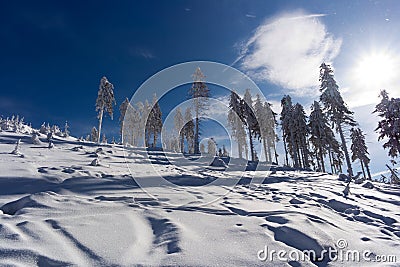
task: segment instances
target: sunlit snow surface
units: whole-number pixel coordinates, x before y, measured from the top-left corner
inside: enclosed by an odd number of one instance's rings
[[[225,172],[210,170],[201,172],[183,169],[164,162],[165,158],[161,153],[149,152],[154,164],[150,164],[143,159],[144,149],[132,149],[129,154],[119,145],[103,145],[103,153],[99,153],[100,166],[91,166],[98,145],[90,143],[81,143],[72,138],[55,140],[54,149],[48,149],[46,145],[33,145],[28,135],[0,132],[0,266],[63,266],[67,265],[90,266],[132,266],[136,265],[155,266],[315,266],[378,266],[379,263],[330,261],[326,256],[322,261],[260,261],[256,255],[263,249],[293,251],[314,250],[319,255],[323,249],[335,247],[338,240],[345,239],[349,250],[369,250],[375,255],[397,255],[397,263],[379,264],[387,266],[400,266],[400,188],[374,183],[375,189],[364,188],[360,185],[351,184],[351,194],[347,200],[341,195],[346,183],[337,180],[337,176],[311,172],[273,171],[260,186],[249,186],[247,182],[252,172],[246,172],[237,186],[231,187],[229,181],[242,173],[229,170]],[[132,175],[146,179],[153,179],[159,173],[179,185],[174,187],[151,185],[150,195],[133,181]],[[21,137],[21,156],[9,154]],[[218,178],[218,182],[204,185]]]

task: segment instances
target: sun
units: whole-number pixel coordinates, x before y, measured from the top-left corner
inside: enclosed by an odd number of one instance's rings
[[[367,86],[379,87],[389,83],[394,79],[397,70],[395,57],[389,53],[385,52],[373,52],[362,56],[357,65],[355,71],[355,77],[357,81],[360,85]]]

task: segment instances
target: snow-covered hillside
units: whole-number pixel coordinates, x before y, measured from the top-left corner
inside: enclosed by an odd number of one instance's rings
[[[339,181],[337,176],[311,172],[285,171],[275,168],[268,172],[245,172],[238,185],[231,187],[229,182],[237,179],[238,171],[197,170],[189,167],[185,169],[168,163],[163,153],[149,152],[152,165],[145,161],[146,150],[136,148],[125,151],[120,145],[107,145],[101,146],[91,143],[82,143],[73,138],[54,138],[54,148],[48,150],[44,135],[40,137],[43,144],[32,144],[30,135],[0,132],[0,266],[64,266],[68,265],[89,266],[103,265],[110,266],[132,266],[136,265],[155,266],[326,266],[377,266],[378,262],[369,262],[361,257],[360,262],[334,260],[322,251],[335,248],[340,252],[349,250],[370,251],[369,257],[395,255],[397,262],[378,264],[388,266],[400,266],[400,187],[374,183],[373,189],[352,183],[349,198],[345,199],[342,192],[346,182]],[[306,261],[290,259],[280,261],[275,253],[273,260],[262,260],[266,246],[269,252],[282,250],[293,254],[306,250],[314,250],[317,257]],[[175,187],[162,186],[156,183],[145,183],[157,177],[158,173],[180,185]],[[268,175],[264,182],[257,187],[247,184],[253,175]],[[12,154],[17,139],[21,139],[20,154]],[[99,158],[99,166],[90,165],[95,158]],[[172,153],[166,153],[171,159],[177,156]],[[136,183],[132,176],[142,178]]]

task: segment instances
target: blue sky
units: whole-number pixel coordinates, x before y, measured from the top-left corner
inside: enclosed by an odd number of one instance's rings
[[[130,98],[136,89],[153,74],[174,64],[195,60],[209,60],[231,65],[248,74],[253,78],[270,101],[276,104],[284,94],[290,93],[294,99],[308,107],[318,95],[318,69],[313,68],[320,59],[332,62],[336,72],[336,77],[345,99],[354,111],[366,133],[372,156],[380,160],[372,162],[373,172],[381,171],[388,160],[377,141],[373,130],[377,119],[369,114],[377,100],[379,89],[386,88],[392,96],[399,96],[400,81],[395,72],[399,65],[400,47],[400,1],[117,1],[7,1],[2,3],[0,14],[0,75],[2,83],[0,97],[0,115],[5,116],[18,113],[38,128],[43,121],[61,125],[68,119],[73,134],[79,136],[88,133],[93,125],[97,125],[94,105],[100,78],[105,74],[114,85],[118,106],[125,97]],[[118,134],[117,124],[118,112],[114,121],[106,119],[104,129],[108,135]]]

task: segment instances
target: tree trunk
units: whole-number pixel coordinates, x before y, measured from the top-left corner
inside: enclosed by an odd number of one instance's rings
[[[288,153],[285,139],[284,132],[283,133],[283,141],[285,154],[286,166],[289,166],[288,159]]]
[[[267,145],[264,137],[263,140],[263,145],[265,157],[265,159],[267,163],[270,162],[270,158],[267,153]]]
[[[273,145],[275,158],[276,164],[278,164],[278,155],[276,151],[276,147],[275,138],[273,141]]]
[[[102,123],[104,108],[102,107],[100,111],[99,118],[98,134],[97,143],[100,143],[101,139],[100,140],[101,135],[101,131]]]
[[[243,158],[242,151],[242,146],[239,141],[238,143],[237,141],[238,145],[238,150],[239,158],[242,159]]]
[[[299,167],[299,164],[297,154],[297,150],[294,142],[293,131],[294,130],[290,129],[291,144],[292,148],[294,164],[294,167]]]
[[[154,131],[153,136],[153,148],[155,148],[156,147],[157,135]]]
[[[366,178],[365,172],[364,165],[361,159],[360,161],[363,175],[364,178]]]
[[[328,153],[329,157],[329,161],[331,168],[331,173],[334,174],[336,173],[336,170],[334,170],[333,162],[332,160],[332,156],[331,147],[329,147]]]
[[[326,172],[324,162],[322,147],[320,145],[319,150],[319,154],[322,170],[324,172]]]
[[[180,149],[181,153],[184,153],[184,135],[182,134],[180,134]]]
[[[195,154],[199,154],[199,122],[198,113],[196,110],[196,120],[195,118],[196,125],[195,129],[194,146],[194,152]]]
[[[370,172],[370,171],[369,167],[367,163],[365,163],[365,167],[367,172],[368,178],[370,181],[372,178]]]
[[[251,133],[251,129],[249,128],[248,127],[249,141],[250,146],[251,160],[254,161],[255,161],[254,152],[254,147]]]
[[[342,149],[345,155],[346,162],[348,170],[347,170],[350,177],[353,177],[353,172],[350,159],[349,154],[347,150],[347,147],[345,139],[343,132],[342,127],[340,123],[337,123],[337,125],[341,139],[342,143]]]
[[[271,148],[271,143],[269,139],[267,139],[267,152],[269,161],[267,162],[272,163],[272,159]]]

